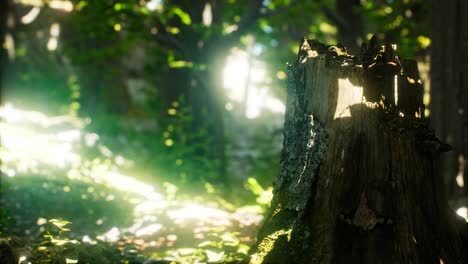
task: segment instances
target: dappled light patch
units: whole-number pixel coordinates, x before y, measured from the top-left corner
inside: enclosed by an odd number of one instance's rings
[[[251,258],[251,262],[249,263],[258,264],[263,263],[265,257],[273,248],[276,242],[280,236],[286,236],[289,242],[292,230],[293,229],[282,229],[274,232],[270,234],[264,238],[263,239],[258,246],[259,248],[258,252],[252,255]]]
[[[461,216],[462,217],[468,222],[468,208],[464,207],[461,207],[456,210],[457,215]]]
[[[89,121],[67,116],[51,117],[39,112],[22,110],[10,104],[0,108],[2,139],[5,143],[1,148],[2,171],[11,177],[6,178],[3,194],[6,206],[16,223],[6,227],[6,231],[18,232],[32,239],[42,239],[48,243],[38,247],[32,257],[37,259],[61,255],[66,251],[73,251],[73,255],[63,255],[62,260],[70,263],[90,257],[83,252],[89,245],[101,250],[112,250],[106,245],[114,245],[129,258],[137,257],[143,254],[156,258],[181,262],[220,262],[245,257],[251,244],[255,242],[255,234],[263,213],[271,198],[271,188],[264,188],[251,177],[245,187],[257,197],[258,205],[236,207],[219,198],[213,199],[216,195],[216,188],[207,182],[204,187],[207,194],[187,196],[181,194],[178,186],[167,181],[154,186],[133,177],[131,171],[133,161],[110,149],[102,143],[99,135],[83,129]],[[51,226],[58,230],[51,232]]]
[[[363,95],[363,87],[353,85],[349,79],[341,79],[341,77],[338,81],[338,91],[337,104],[336,109],[334,115],[334,119],[342,118],[351,116],[351,113],[349,107],[353,105],[362,103],[365,101]]]

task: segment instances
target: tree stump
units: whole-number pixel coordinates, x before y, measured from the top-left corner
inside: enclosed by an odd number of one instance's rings
[[[252,248],[250,263],[422,263],[465,263],[462,256],[463,239],[461,229],[465,223],[456,217],[447,204],[442,181],[435,172],[436,161],[441,152],[450,151],[450,146],[439,141],[430,126],[428,118],[424,118],[424,106],[422,102],[422,89],[416,62],[398,59],[393,45],[379,45],[373,37],[367,44],[363,44],[360,59],[347,54],[344,46],[326,46],[314,40],[302,40],[297,62],[288,67],[288,94],[280,175],[275,187],[271,208],[259,232],[257,244]]]

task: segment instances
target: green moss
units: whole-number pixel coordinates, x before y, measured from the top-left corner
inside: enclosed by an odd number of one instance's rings
[[[253,264],[258,264],[263,263],[263,261],[265,257],[274,247],[275,243],[280,236],[287,236],[287,239],[289,242],[291,238],[292,228],[288,228],[290,229],[284,229],[278,230],[267,236],[259,243],[257,253],[256,253],[251,256],[250,263]]]

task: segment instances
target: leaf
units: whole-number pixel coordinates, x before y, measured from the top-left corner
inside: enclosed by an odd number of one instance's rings
[[[206,261],[211,262],[217,262],[221,261],[221,260],[224,255],[224,251],[218,252],[213,251],[209,250],[206,250],[207,258],[209,259]]]
[[[191,19],[190,15],[178,7],[175,7],[171,9],[169,13],[171,15],[176,15],[180,18],[182,23],[186,25],[190,25],[191,23]]]
[[[247,185],[248,189],[250,189],[251,192],[256,195],[260,195],[264,190],[255,178],[250,177],[247,181]]]
[[[69,231],[69,229],[67,228],[63,228],[67,225],[72,223],[71,222],[63,220],[56,219],[53,219],[49,220],[49,222],[56,226],[62,231]]]
[[[199,248],[203,247],[210,246],[214,245],[216,243],[213,241],[205,241],[201,242],[198,246]]]

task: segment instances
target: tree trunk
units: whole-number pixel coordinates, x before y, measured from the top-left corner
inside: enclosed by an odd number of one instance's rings
[[[7,51],[4,45],[6,40],[6,36],[8,31],[8,18],[10,14],[11,10],[11,0],[0,0],[0,103],[2,103],[3,95],[3,85],[4,79],[5,69],[9,60]],[[2,182],[2,177],[1,179],[3,173],[0,170],[0,211],[3,207],[2,190],[3,185]]]
[[[359,51],[358,40],[363,37],[364,33],[363,30],[364,28],[362,15],[355,10],[362,5],[360,0],[337,0],[335,4],[336,6],[337,19],[338,31],[338,42],[343,44],[348,47],[349,51],[352,53],[356,53]]]
[[[434,161],[440,153],[449,149],[448,145],[442,143],[436,138],[423,113],[422,90],[415,62],[407,61],[400,63],[390,45],[378,46],[373,38],[363,49],[362,64],[347,54],[337,57],[341,53],[339,47],[327,47],[315,41],[304,41],[299,55],[299,62],[289,66],[287,111],[280,174],[274,193],[271,208],[259,233],[257,244],[253,247],[250,263],[440,263],[462,263],[461,251],[462,241],[459,229],[465,227],[447,206],[444,194],[442,179],[436,177]]]
[[[0,0],[0,103],[2,103],[3,95],[3,80],[6,66],[8,62],[8,57],[7,50],[3,46],[8,29],[8,18],[11,12],[12,4],[10,0]],[[17,258],[13,252],[12,248],[6,240],[0,238],[0,263],[11,264],[17,263],[16,260]],[[2,183],[3,172],[0,171],[0,217],[5,217],[4,211],[3,196],[3,181]]]
[[[1,0],[0,3],[0,102],[2,101],[3,89],[3,76],[5,71],[5,67],[8,60],[7,50],[4,47],[5,39],[7,32],[7,22],[11,6],[11,4],[10,0]]]
[[[468,8],[468,2],[464,0],[456,0],[447,2],[431,1],[431,66],[431,118],[434,122],[434,126],[441,138],[453,146],[454,150],[442,159],[441,171],[447,187],[449,198],[458,199],[468,196],[468,188],[464,187],[468,180],[468,172],[465,164],[468,156],[468,120],[465,113],[468,109],[468,101],[466,95],[468,88],[468,66],[466,62],[468,58],[468,18],[464,13]]]

